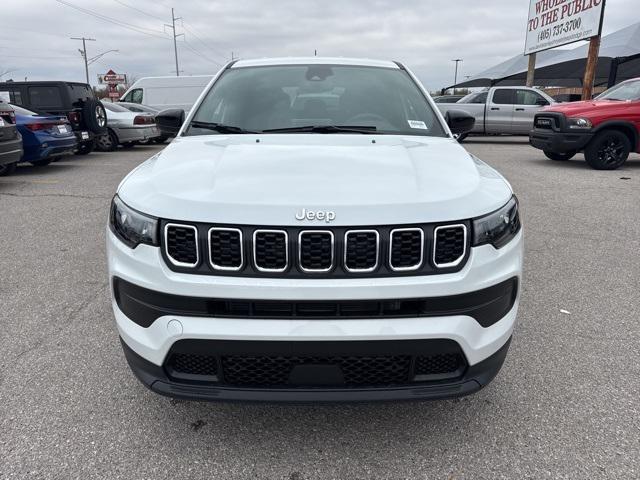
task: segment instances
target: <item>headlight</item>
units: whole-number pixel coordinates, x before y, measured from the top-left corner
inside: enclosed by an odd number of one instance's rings
[[[519,216],[517,197],[513,196],[507,204],[498,210],[488,215],[473,220],[473,246],[477,246],[485,244],[490,244],[499,249],[508,243],[519,231],[521,227]]]
[[[158,219],[145,215],[132,209],[122,202],[117,195],[112,200],[110,216],[110,226],[115,235],[119,237],[129,247],[133,248],[142,243],[155,246],[159,246],[158,237]]]
[[[592,128],[592,123],[589,119],[583,118],[567,118],[567,124],[568,128],[573,129],[588,129]]]

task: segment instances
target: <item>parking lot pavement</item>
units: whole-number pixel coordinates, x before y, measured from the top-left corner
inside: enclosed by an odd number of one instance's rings
[[[636,154],[623,170],[608,172],[591,171],[583,161],[551,162],[521,139],[470,139],[464,146],[504,173],[519,195],[526,232],[526,272],[518,328],[503,370],[492,384],[478,394],[458,400],[420,403],[320,406],[290,406],[193,403],[170,400],[148,392],[129,372],[120,348],[108,298],[104,238],[109,202],[120,179],[159,147],[137,147],[133,150],[69,158],[44,168],[20,167],[15,175],[0,180],[0,478],[118,479],[197,478],[369,479],[374,478],[518,478],[640,478],[640,235],[640,160]]]

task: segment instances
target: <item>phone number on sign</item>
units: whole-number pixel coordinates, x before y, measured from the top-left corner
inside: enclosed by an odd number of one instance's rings
[[[579,29],[581,25],[581,20],[579,17],[578,19],[572,20],[558,24],[540,31],[538,35],[538,41],[548,40],[549,39],[565,33],[568,33]]]

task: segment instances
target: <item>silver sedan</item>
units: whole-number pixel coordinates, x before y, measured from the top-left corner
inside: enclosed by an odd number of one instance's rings
[[[160,137],[160,132],[155,123],[155,116],[150,114],[131,112],[122,106],[112,103],[104,102],[108,123],[108,130],[106,134],[97,138],[97,149],[101,151],[111,151],[116,150],[118,145],[129,148],[134,146],[137,143]]]

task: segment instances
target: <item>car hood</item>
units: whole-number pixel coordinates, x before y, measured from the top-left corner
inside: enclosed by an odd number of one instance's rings
[[[557,112],[565,114],[568,117],[573,117],[588,114],[599,114],[609,109],[616,110],[625,105],[626,102],[603,100],[592,100],[588,101],[570,102],[567,103],[555,104],[549,107],[544,108],[541,112]]]
[[[142,164],[125,178],[119,188],[119,197],[134,209],[165,219],[253,225],[326,225],[325,220],[297,221],[294,216],[303,209],[336,213],[331,225],[377,225],[462,220],[483,215],[504,205],[512,194],[510,186],[496,171],[473,157],[452,138],[354,135],[273,134],[269,135],[214,135],[177,138],[163,151]]]

